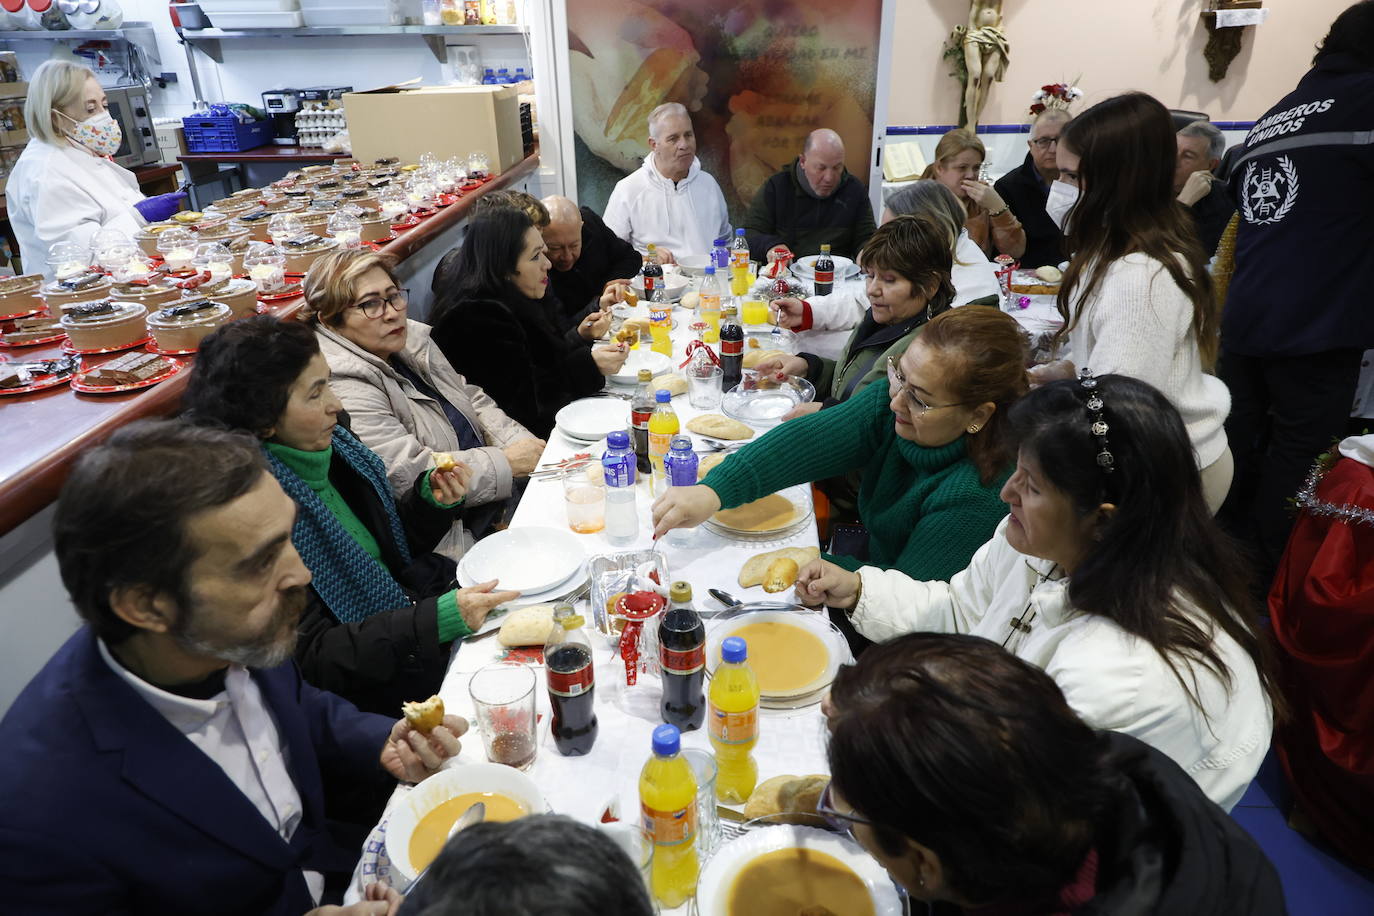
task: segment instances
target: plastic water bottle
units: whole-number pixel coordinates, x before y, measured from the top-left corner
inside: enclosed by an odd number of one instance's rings
[[[524,67],[517,67],[515,73],[514,82],[518,83],[526,81],[528,77]]]
[[[487,67],[489,68],[484,68],[484,75],[482,81],[483,84],[496,84],[497,80],[494,68]]]
[[[671,439],[670,451],[664,458],[665,477],[668,487],[695,486],[698,482],[699,457],[693,452],[691,438],[684,436],[677,436]],[[696,530],[694,526],[674,529],[666,535],[667,542],[675,546],[688,546],[692,541]]]
[[[509,70],[508,68],[499,68],[497,71],[496,83],[501,84],[510,84],[512,81]]]
[[[613,544],[624,545],[633,541],[638,533],[638,520],[635,489],[636,475],[636,456],[626,431],[618,430],[610,433],[607,438],[607,448],[603,455],[602,462],[606,487],[605,532],[607,537]]]
[[[730,254],[726,244],[727,242],[727,237],[721,237],[714,240],[711,255],[711,263],[717,270],[723,272],[728,269],[730,262]]]

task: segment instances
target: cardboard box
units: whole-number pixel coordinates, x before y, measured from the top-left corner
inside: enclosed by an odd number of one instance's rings
[[[0,98],[26,98],[28,91],[29,83],[24,81],[17,82],[0,82]]]
[[[465,158],[473,151],[483,151],[489,156],[493,173],[503,172],[524,159],[517,93],[513,86],[391,87],[345,94],[343,100],[353,156],[364,163],[385,157],[397,157],[404,163],[415,163],[428,151],[442,158],[457,156]]]

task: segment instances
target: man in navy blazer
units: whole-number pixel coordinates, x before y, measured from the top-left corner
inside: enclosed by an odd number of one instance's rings
[[[450,716],[426,738],[404,722],[361,712],[343,699],[305,684],[290,659],[309,575],[290,541],[295,507],[269,473],[254,439],[166,420],[133,424],[81,459],[61,493],[55,519],[56,548],[63,581],[87,624],[56,653],[0,721],[0,875],[7,907],[24,914],[304,914],[321,903],[327,877],[351,873],[359,850],[340,847],[326,830],[341,795],[396,778],[418,782],[457,753],[466,722]]]

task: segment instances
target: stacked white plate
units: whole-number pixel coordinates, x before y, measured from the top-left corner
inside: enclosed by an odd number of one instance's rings
[[[558,411],[555,417],[557,428],[566,436],[575,441],[589,444],[599,442],[614,431],[627,429],[630,425],[630,403],[620,398],[602,397],[592,397],[571,402]]]
[[[567,529],[544,527],[521,527],[496,532],[480,540],[462,557],[457,568],[459,586],[469,587],[494,579],[499,580],[497,588],[519,590],[522,596],[511,604],[525,605],[554,600],[579,586],[586,576],[586,553],[576,535]]]
[[[834,277],[836,281],[846,280],[858,275],[860,271],[859,267],[852,259],[832,255],[832,261],[834,265]],[[801,258],[794,262],[791,268],[793,275],[802,280],[809,282],[814,281],[814,264],[818,256],[812,255]]]

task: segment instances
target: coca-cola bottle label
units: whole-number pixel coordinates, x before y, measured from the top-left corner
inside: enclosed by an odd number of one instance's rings
[[[742,354],[743,348],[743,339],[726,339],[723,335],[720,342],[720,351],[722,357],[729,356],[738,356]]]
[[[645,292],[645,299],[652,298],[652,293],[656,286],[656,279],[653,275],[645,274],[643,278],[643,284]]]
[[[833,270],[823,270],[817,269],[815,272],[815,283],[822,285],[832,284],[834,279],[834,274]]]
[[[696,832],[696,814],[695,805],[673,811],[661,811],[641,802],[641,817],[643,829],[651,835],[655,846],[675,846],[692,842]]]
[[[594,669],[589,659],[587,664],[572,672],[561,672],[548,668],[548,686],[550,693],[567,698],[579,696],[592,688],[594,684]]]
[[[710,737],[717,742],[725,744],[743,744],[756,740],[758,736],[758,710],[756,706],[741,712],[725,712],[710,704],[707,724]]]
[[[632,410],[631,415],[631,420],[634,427],[647,429],[648,423],[653,410],[652,406],[642,410]]]
[[[662,669],[666,673],[680,675],[688,675],[693,674],[703,669],[705,665],[705,648],[704,643],[685,650],[675,650],[664,647],[660,649],[660,660]]]

